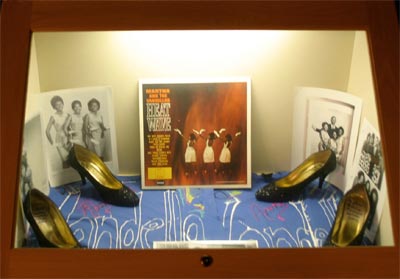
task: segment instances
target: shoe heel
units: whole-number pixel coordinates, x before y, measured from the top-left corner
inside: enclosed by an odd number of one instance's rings
[[[323,174],[320,176],[319,183],[319,187],[318,185],[319,189],[322,189],[322,186],[326,177],[327,177],[327,174]]]
[[[86,184],[86,179],[83,173],[79,172],[82,182],[83,186],[84,185]]]
[[[323,172],[320,177],[319,184],[319,188],[322,189],[323,181],[324,183],[325,179],[329,174],[330,173],[335,170],[336,166],[336,157],[334,153],[332,151],[331,154],[330,158],[329,158],[326,167],[325,165],[325,169]]]

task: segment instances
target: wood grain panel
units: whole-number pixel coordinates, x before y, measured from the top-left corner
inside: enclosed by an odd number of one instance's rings
[[[33,6],[32,27],[33,31],[98,30],[180,30],[203,29],[318,29],[364,29],[367,21],[366,6],[364,2],[357,1],[352,3],[345,1],[309,1],[306,5],[300,1],[132,1],[36,1]]]
[[[30,40],[30,25],[31,3],[27,2],[7,2],[2,4],[1,19],[1,99],[0,105],[1,132],[0,138],[1,144],[1,172],[0,176],[1,182],[0,194],[1,208],[0,212],[1,228],[1,272],[7,270],[9,262],[9,253],[13,243],[15,216],[17,200],[20,154],[21,138],[25,107],[26,89]]]
[[[1,14],[1,211],[1,277],[39,278],[74,277],[108,278],[157,277],[311,277],[327,278],[350,277],[399,277],[399,204],[399,79],[399,36],[393,2],[335,1],[279,1],[194,1],[188,2],[166,1],[119,1],[10,1],[3,2]],[[186,30],[191,29],[313,29],[346,30],[367,29],[370,45],[380,126],[383,141],[395,242],[396,247],[360,247],[340,249],[268,249],[246,250],[171,250],[163,251],[103,250],[12,249],[13,237],[22,128],[25,105],[30,35],[30,31],[152,30]],[[210,253],[215,262],[207,269],[200,264],[200,256]]]
[[[398,30],[397,33],[389,32],[398,24],[394,7],[394,3],[390,2],[383,3],[375,2],[369,2],[369,19],[370,23],[368,32],[375,91],[382,144],[385,157],[385,164],[388,188],[388,194],[393,223],[393,232],[395,243],[399,243],[399,184],[399,126],[399,120],[400,116],[399,107],[399,51],[400,53]]]
[[[378,278],[397,278],[398,272],[395,248],[375,248],[358,247],[340,249],[336,248],[300,249],[261,249],[227,250],[161,250],[157,251],[147,250],[70,250],[66,251],[51,249],[18,249],[11,252],[10,265],[10,273],[23,278],[41,278],[45,276],[51,278],[61,277],[66,278],[106,278],[146,278],[151,277],[174,278],[253,278],[257,277],[268,278],[348,278],[352,277],[359,278],[373,277]],[[210,255],[214,258],[212,265],[208,267],[203,267],[200,262],[200,258],[204,255]]]

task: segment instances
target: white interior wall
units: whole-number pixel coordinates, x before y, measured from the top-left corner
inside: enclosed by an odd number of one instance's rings
[[[27,95],[25,116],[25,120],[32,118],[34,114],[38,112],[38,108],[35,102],[35,99],[31,97],[41,91],[39,75],[39,71],[37,58],[36,41],[35,36],[32,36],[30,52],[29,71],[28,78],[27,91]]]
[[[355,32],[345,31],[332,32],[304,31],[288,32],[268,31],[172,31],[167,32],[148,31],[144,32],[107,32],[35,33],[39,69],[40,87],[42,92],[60,89],[86,86],[111,85],[114,93],[118,156],[121,174],[140,174],[138,103],[138,78],[195,77],[251,76],[252,82],[252,171],[271,170],[285,170],[289,168],[291,155],[293,90],[294,86],[309,86],[322,87],[345,91],[347,87]]]
[[[355,35],[354,44],[351,67],[347,91],[363,99],[363,108],[361,118],[362,119],[366,118],[376,130],[379,130],[378,114],[375,99],[375,95],[369,51],[366,32],[362,31],[357,31]],[[388,246],[394,245],[394,241],[392,231],[392,225],[390,216],[389,203],[388,197],[386,195],[382,216],[380,228],[377,238],[377,240],[381,245]]]
[[[27,101],[25,116],[25,122],[26,124],[24,132],[24,138],[29,136],[29,141],[24,141],[24,147],[28,149],[29,153],[27,159],[34,175],[32,177],[33,185],[44,193],[48,193],[48,182],[46,172],[43,168],[46,166],[38,164],[30,164],[34,160],[42,162],[45,160],[42,148],[35,146],[41,143],[41,134],[36,133],[36,131],[41,129],[39,115],[40,109],[36,103],[37,99],[33,98],[34,94],[41,91],[36,46],[35,39],[33,36],[31,44],[27,90]]]
[[[124,174],[136,174],[140,173],[139,154],[138,95],[137,82],[139,78],[182,77],[251,76],[252,82],[252,171],[271,170],[287,170],[290,165],[290,155],[292,132],[292,95],[294,86],[312,86],[347,91],[363,98],[363,114],[376,128],[378,123],[368,51],[368,46],[364,32],[336,31],[252,32],[203,32],[197,31],[192,33],[186,32],[165,32],[161,33],[149,32],[34,33],[33,42],[37,48],[32,54],[37,61],[31,64],[29,77],[27,114],[36,107],[29,101],[30,95],[47,91],[85,86],[108,85],[113,86],[116,118],[117,141],[120,171]],[[393,245],[389,210],[386,205],[381,225],[380,244],[385,245]]]
[[[33,118],[35,112],[37,112],[37,107],[33,103],[32,96],[37,93],[41,91],[40,88],[39,74],[38,70],[37,57],[36,45],[34,35],[31,41],[30,52],[29,69],[27,89],[27,98],[26,102],[27,104],[25,114],[25,120],[29,120]],[[24,226],[21,207],[17,207],[17,221],[16,219],[17,226],[15,232],[15,236],[14,247],[21,247],[24,239]],[[38,177],[34,175],[31,179],[34,179],[33,184],[36,185],[40,182],[43,182],[44,178],[42,177]],[[31,154],[32,157],[35,158],[36,154]],[[34,169],[32,173],[37,173]],[[29,157],[28,160],[29,163]]]

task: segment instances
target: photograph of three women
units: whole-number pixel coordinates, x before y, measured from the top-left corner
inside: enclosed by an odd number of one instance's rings
[[[61,90],[49,92],[40,95],[42,134],[44,146],[44,150],[47,163],[47,169],[51,186],[58,186],[69,182],[78,180],[75,173],[69,165],[68,160],[69,151],[74,144],[78,144],[92,151],[107,164],[111,164],[115,170],[116,157],[114,144],[115,140],[113,121],[113,109],[111,95],[111,88],[105,87],[92,87],[86,88]]]

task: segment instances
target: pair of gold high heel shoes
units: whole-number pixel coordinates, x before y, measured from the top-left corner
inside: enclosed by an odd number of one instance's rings
[[[266,185],[261,189],[256,192],[256,199],[269,202],[285,202],[298,199],[306,186],[319,177],[319,187],[321,189],[326,176],[336,168],[336,158],[334,152],[328,149],[323,151],[317,152],[311,155],[301,164],[286,176]],[[362,240],[367,222],[371,211],[371,206],[368,193],[364,184],[356,185],[345,194],[339,204],[334,224],[327,240],[324,246],[334,246],[343,247],[351,245],[359,245]]]
[[[45,195],[36,189],[31,189],[27,194],[25,198],[23,207],[25,215],[37,237],[40,246],[47,247],[70,248],[77,248],[81,247],[71,231],[63,216],[55,204]],[[115,177],[99,157],[94,153],[80,145],[74,144],[69,154],[69,162],[71,166],[79,172],[84,185],[87,177],[105,202],[119,206],[132,207],[138,205],[139,199],[137,195]]]

